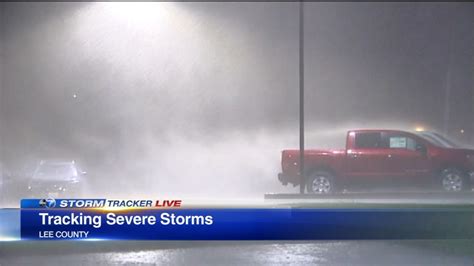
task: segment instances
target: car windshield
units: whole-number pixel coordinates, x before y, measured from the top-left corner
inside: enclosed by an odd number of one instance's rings
[[[448,138],[438,133],[434,132],[420,132],[422,133],[418,133],[418,135],[433,144],[439,147],[448,148],[461,148],[461,145],[459,144],[455,141]]]
[[[77,171],[73,165],[69,164],[44,164],[39,166],[34,176],[35,179],[52,179],[56,180],[65,179],[69,179],[77,176]]]

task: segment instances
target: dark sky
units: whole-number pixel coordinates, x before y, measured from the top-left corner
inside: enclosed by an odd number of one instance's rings
[[[217,139],[225,143],[238,135],[251,143],[260,135],[279,136],[275,150],[297,146],[298,120],[298,3],[159,3],[145,8],[119,3],[2,3],[0,51],[1,55],[0,133],[3,145],[2,151],[4,159],[61,155],[75,156],[96,160],[106,160],[110,154],[121,154],[133,147],[139,153],[144,150],[139,142],[151,136],[160,143],[173,143],[177,136],[192,142],[211,143]],[[450,68],[449,86],[451,90],[449,130],[456,133],[462,128],[473,137],[474,92],[474,5],[470,3],[314,3],[305,3],[306,113],[309,137],[314,133],[363,127],[413,127],[418,122],[429,128],[442,129],[448,72]]]
[[[464,4],[451,5],[410,3],[363,4],[323,3],[315,3],[308,13],[308,73],[308,90],[312,92],[307,102],[316,102],[320,107],[321,118],[325,116],[324,111],[335,105],[345,110],[337,113],[336,120],[354,116],[360,118],[389,119],[425,122],[432,126],[438,126],[442,123],[446,73],[450,54],[452,58],[452,88],[456,95],[467,92],[472,92],[472,76],[474,52],[473,39],[473,11]],[[465,107],[472,107],[472,101],[461,97],[457,102],[456,116],[461,116],[457,123],[466,122],[472,111]]]

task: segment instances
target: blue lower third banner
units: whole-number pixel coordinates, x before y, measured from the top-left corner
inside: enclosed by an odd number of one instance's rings
[[[474,239],[474,212],[471,208],[467,209],[403,209],[396,208],[384,209],[303,209],[299,208],[271,209],[146,209],[134,208],[111,210],[100,208],[65,208],[21,208],[21,238],[39,240],[150,240],[305,240],[354,239]]]

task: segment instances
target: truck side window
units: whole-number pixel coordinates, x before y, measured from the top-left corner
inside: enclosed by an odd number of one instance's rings
[[[369,132],[365,133],[357,133],[355,137],[355,144],[356,148],[383,148],[382,142],[382,138],[381,133],[373,132]]]
[[[417,144],[415,140],[411,138],[403,136],[390,136],[389,139],[389,148],[402,148],[411,150],[415,151],[416,149]]]

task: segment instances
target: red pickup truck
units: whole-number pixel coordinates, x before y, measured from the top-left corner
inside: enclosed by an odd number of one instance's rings
[[[347,133],[346,149],[314,150],[316,149],[305,150],[304,156],[306,187],[309,193],[332,193],[352,185],[363,184],[387,184],[402,183],[411,184],[434,185],[442,190],[457,192],[471,189],[474,177],[474,150],[461,148],[453,142],[439,134],[432,132],[418,132],[414,133],[396,130],[352,130]],[[291,184],[300,186],[299,159],[299,150],[282,150],[282,172],[277,177],[283,185]]]

